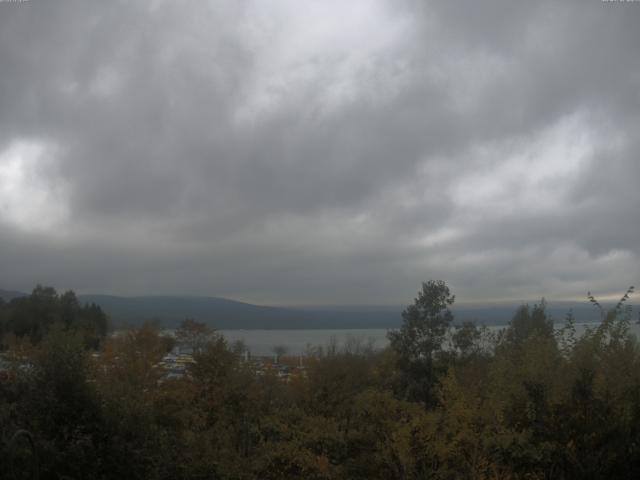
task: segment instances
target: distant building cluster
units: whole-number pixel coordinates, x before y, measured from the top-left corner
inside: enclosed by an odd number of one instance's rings
[[[243,363],[249,367],[257,377],[262,377],[266,375],[273,375],[283,381],[287,382],[293,379],[306,376],[306,370],[303,364],[303,356],[293,357],[285,356],[278,358],[275,356],[252,356],[247,350],[241,356]],[[156,366],[164,370],[161,381],[186,378],[190,377],[189,366],[195,364],[194,351],[192,347],[184,345],[178,345],[172,349],[172,351],[166,354]]]
[[[176,346],[171,352],[164,356],[157,366],[164,369],[165,373],[163,377],[164,380],[179,379],[189,376],[188,366],[195,363],[193,356],[193,349],[191,348]]]
[[[273,357],[257,357],[246,360],[250,363],[256,376],[274,375],[283,381],[287,382],[299,377],[306,377],[306,369],[303,364],[303,356],[298,357],[282,357],[276,361]]]
[[[288,382],[297,378],[306,378],[306,370],[303,356],[253,356],[246,350],[241,356],[243,364],[247,366],[257,377],[274,376],[284,382]],[[176,380],[190,377],[190,366],[196,363],[193,348],[185,345],[177,345],[159,361],[155,366],[161,373],[159,381]],[[5,354],[0,353],[0,381],[5,381],[9,379],[17,365],[20,370],[28,369],[30,365],[27,361],[9,357]],[[91,356],[96,359],[101,358],[101,353],[95,352]]]

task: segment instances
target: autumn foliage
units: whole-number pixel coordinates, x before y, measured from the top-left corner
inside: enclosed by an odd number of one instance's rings
[[[543,304],[518,308],[509,327],[496,334],[470,324],[456,326],[449,307],[455,299],[444,282],[427,282],[403,315],[403,328],[390,333],[390,347],[381,351],[354,342],[341,348],[319,349],[305,360],[306,374],[286,382],[272,373],[260,375],[220,336],[193,321],[184,324],[186,334],[199,344],[188,377],[166,380],[158,366],[168,345],[152,324],[114,337],[103,337],[95,351],[84,330],[55,321],[29,349],[22,348],[15,372],[0,382],[0,478],[31,478],[37,462],[42,478],[89,479],[471,479],[574,479],[637,478],[640,473],[640,344],[630,332],[631,315],[626,296],[612,311],[602,309],[602,322],[580,334],[571,315],[555,330]],[[31,433],[36,446],[10,444],[13,433],[22,429]],[[18,355],[13,348],[4,355]]]

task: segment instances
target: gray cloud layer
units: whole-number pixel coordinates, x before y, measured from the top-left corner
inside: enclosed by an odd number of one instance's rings
[[[582,296],[588,290],[617,293],[638,280],[640,269],[640,192],[640,116],[640,3],[585,2],[367,1],[190,2],[155,0],[135,2],[33,1],[0,5],[0,285],[23,289],[42,281],[84,292],[213,294],[270,303],[406,303],[424,279],[446,278],[462,301]]]

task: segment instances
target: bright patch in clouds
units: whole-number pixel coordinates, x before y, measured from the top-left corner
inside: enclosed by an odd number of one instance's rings
[[[381,2],[362,1],[340,2],[310,2],[299,8],[299,2],[257,3],[250,9],[244,26],[245,44],[254,57],[254,72],[245,87],[245,100],[236,111],[236,122],[242,123],[276,114],[279,110],[300,102],[307,102],[304,110],[329,114],[361,98],[376,104],[397,94],[407,73],[407,61],[402,57],[402,47],[413,31],[408,17],[390,9]]]
[[[68,214],[68,208],[61,184],[53,180],[52,170],[55,153],[55,148],[51,145],[42,142],[21,140],[14,142],[4,150],[0,152],[0,221],[4,221],[26,230],[48,230],[66,218]]]
[[[559,121],[556,125],[544,130],[532,139],[511,139],[495,144],[481,145],[473,150],[475,168],[452,187],[452,198],[457,206],[472,211],[481,211],[485,215],[509,215],[516,213],[545,211],[551,213],[563,208],[565,194],[577,178],[578,173],[585,167],[597,148],[595,141],[596,136],[583,117],[579,115],[572,115]]]

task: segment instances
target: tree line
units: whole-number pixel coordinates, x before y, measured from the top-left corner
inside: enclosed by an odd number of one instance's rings
[[[613,309],[606,312],[593,296],[589,298],[602,315],[602,322],[580,334],[570,312],[559,330],[546,313],[544,302],[518,308],[508,326],[496,334],[470,323],[456,326],[450,307],[456,301],[444,281],[424,282],[413,304],[404,310],[402,328],[389,332],[389,346],[381,351],[353,341],[341,348],[319,349],[305,360],[306,374],[284,382],[269,371],[260,376],[222,336],[191,320],[179,334],[198,343],[188,377],[166,380],[158,363],[172,345],[152,323],[116,336],[106,336],[106,315],[96,306],[79,306],[71,293],[59,295],[52,289],[38,287],[31,296],[0,305],[0,326],[10,373],[0,380],[0,477],[68,479],[436,479],[573,479],[636,478],[640,473],[640,345],[631,331],[630,289]],[[15,432],[29,432],[16,440]]]

